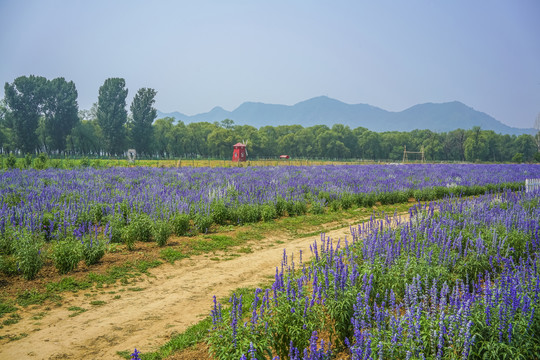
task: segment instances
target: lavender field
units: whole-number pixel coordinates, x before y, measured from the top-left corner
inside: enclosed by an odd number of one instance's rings
[[[271,288],[256,290],[249,300],[233,295],[227,312],[214,298],[213,325],[209,339],[211,351],[217,359],[330,359],[334,358],[363,359],[537,359],[540,352],[540,279],[539,275],[540,221],[539,193],[505,192],[473,198],[452,198],[411,208],[409,221],[399,224],[389,219],[353,228],[353,239],[329,240],[322,236],[319,244],[313,244],[312,249],[315,259],[309,263],[302,262],[302,253],[296,262],[284,254],[281,266],[276,269],[275,280]]]
[[[501,185],[513,184],[518,187],[528,178],[540,178],[540,165],[412,165],[390,166],[366,165],[360,166],[268,167],[234,168],[126,168],[58,170],[11,170],[0,173],[0,215],[3,227],[7,223],[34,231],[42,231],[44,216],[49,217],[46,222],[61,228],[79,225],[83,228],[88,222],[104,224],[108,215],[119,214],[129,219],[134,214],[144,213],[155,219],[168,219],[179,213],[194,215],[209,213],[213,204],[221,202],[228,209],[246,205],[276,204],[278,199],[295,202],[320,203],[327,207],[333,200],[342,200],[339,205],[349,201],[357,203],[387,200],[384,194],[395,194],[396,199],[406,201],[408,197],[427,198],[450,193],[459,194],[496,190]],[[432,192],[425,189],[438,189]]]
[[[62,274],[71,271],[83,257],[88,264],[99,262],[108,243],[124,243],[130,251],[139,241],[155,241],[162,247],[172,233],[180,236],[208,232],[220,225],[233,225],[273,220],[279,217],[321,213],[354,207],[370,207],[379,202],[383,204],[404,203],[413,198],[417,200],[431,200],[450,195],[470,196],[507,189],[518,190],[523,186],[525,178],[540,178],[540,165],[366,165],[362,166],[334,166],[218,168],[152,168],[148,167],[95,169],[89,168],[66,170],[59,169],[33,170],[9,170],[0,173],[0,267],[10,273],[22,273],[25,278],[34,278],[41,265],[41,249],[44,243],[54,244],[52,257],[57,268]]]

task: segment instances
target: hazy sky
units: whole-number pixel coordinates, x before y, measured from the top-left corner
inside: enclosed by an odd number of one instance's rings
[[[438,1],[434,0],[372,1],[241,1],[33,0],[0,0],[0,96],[3,97],[3,84],[23,75],[39,75],[49,78],[64,77],[75,82],[79,95],[79,107],[86,110],[97,100],[99,88],[108,77],[124,77],[129,90],[128,105],[139,87],[150,87],[157,90],[156,108],[165,112],[179,111],[189,115],[208,111],[216,105],[232,111],[244,101],[286,104],[291,105],[315,96],[325,95],[349,103],[366,103],[392,111],[400,111],[419,103],[460,101],[511,126],[532,127],[540,109],[540,0],[518,0]]]

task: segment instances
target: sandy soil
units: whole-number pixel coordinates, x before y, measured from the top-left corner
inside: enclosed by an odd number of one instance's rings
[[[180,333],[209,314],[212,304],[212,296],[225,297],[235,288],[258,285],[271,279],[282,258],[284,249],[298,261],[299,250],[303,250],[303,259],[307,260],[311,255],[309,248],[315,240],[320,244],[320,235],[290,241],[274,236],[269,236],[263,240],[252,243],[253,252],[225,261],[212,261],[208,255],[178,261],[174,264],[164,264],[149,271],[151,276],[142,276],[138,282],[122,287],[117,285],[91,296],[82,292],[65,294],[61,307],[50,306],[46,309],[42,306],[36,306],[23,313],[20,322],[0,329],[0,336],[4,336],[4,340],[0,341],[0,359],[120,359],[116,351],[139,349],[142,353],[155,350],[176,333]],[[336,241],[341,238],[352,241],[349,226],[327,232],[326,236]],[[68,310],[71,306],[88,309],[76,316],[69,317],[75,312]],[[18,340],[6,341],[6,335],[13,336],[18,334],[27,334]]]

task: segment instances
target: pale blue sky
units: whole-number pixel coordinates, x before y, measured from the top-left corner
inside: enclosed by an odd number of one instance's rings
[[[0,0],[0,94],[3,98],[3,84],[23,75],[40,75],[48,78],[61,77],[74,81],[78,90],[80,108],[87,109],[97,100],[99,88],[107,77],[124,77],[129,90],[128,107],[132,97],[141,86],[157,89],[156,107],[164,112],[179,111],[190,115],[208,111],[216,105],[232,111],[244,101],[287,104],[291,105],[315,96],[324,95],[349,103],[366,103],[392,111],[400,111],[419,103],[458,100],[511,126],[532,127],[540,109],[540,0],[499,1],[495,0],[461,1],[412,0],[394,1],[238,1],[42,0]]]

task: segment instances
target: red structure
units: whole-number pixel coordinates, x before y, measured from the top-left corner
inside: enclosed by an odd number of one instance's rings
[[[234,145],[234,148],[232,160],[234,162],[243,162],[247,160],[246,144],[238,143]]]

